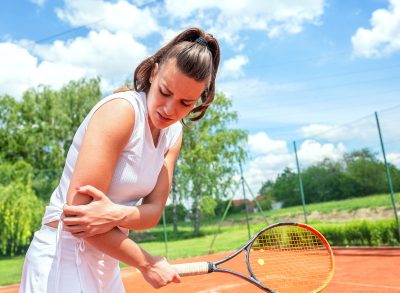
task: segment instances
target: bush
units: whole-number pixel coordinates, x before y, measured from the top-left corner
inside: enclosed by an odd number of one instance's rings
[[[188,212],[184,205],[180,203],[179,203],[176,205],[177,221],[184,221],[185,218]],[[173,204],[166,206],[164,210],[165,214],[166,223],[170,224],[173,223]],[[160,218],[159,224],[162,224],[162,218]]]
[[[323,224],[315,225],[318,230],[323,234],[331,245],[338,246],[371,246],[400,245],[400,242],[395,221],[391,220],[382,220],[378,221],[356,221],[343,224]]]

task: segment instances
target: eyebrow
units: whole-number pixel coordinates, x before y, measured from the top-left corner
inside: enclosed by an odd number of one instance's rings
[[[169,93],[169,94],[173,95],[173,93],[168,87],[164,81],[162,84],[161,82],[162,87],[164,87]],[[196,99],[182,98],[181,100],[188,102],[195,102],[197,101],[197,97]]]

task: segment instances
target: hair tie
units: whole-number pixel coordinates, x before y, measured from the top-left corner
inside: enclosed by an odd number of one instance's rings
[[[207,46],[208,44],[208,43],[204,38],[200,37],[199,37],[194,41],[197,43],[203,46]]]

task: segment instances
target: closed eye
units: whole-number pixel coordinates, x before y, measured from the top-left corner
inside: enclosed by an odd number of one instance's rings
[[[163,92],[161,88],[159,88],[159,91],[161,95],[166,97],[171,96],[171,94]]]
[[[183,101],[181,101],[181,104],[185,107],[189,107],[193,105],[192,103],[186,103]]]

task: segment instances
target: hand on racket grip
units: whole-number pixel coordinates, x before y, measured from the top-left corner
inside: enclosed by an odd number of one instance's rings
[[[155,288],[160,288],[167,285],[172,282],[180,283],[181,279],[176,270],[168,263],[166,259],[162,257],[152,256],[152,263],[147,267],[143,269],[140,269],[143,276],[147,282]]]

